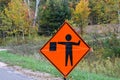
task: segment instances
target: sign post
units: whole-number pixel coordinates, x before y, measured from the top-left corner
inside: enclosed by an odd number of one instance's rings
[[[65,76],[64,79],[65,80],[66,80]]]
[[[86,43],[74,30],[67,22],[64,22],[63,24],[52,38],[40,49],[40,52],[55,66],[64,77],[64,80],[66,80],[66,78],[68,75],[75,67],[79,62],[87,53],[90,49],[90,48]]]

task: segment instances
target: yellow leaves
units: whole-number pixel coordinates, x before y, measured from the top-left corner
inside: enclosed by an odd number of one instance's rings
[[[89,2],[88,0],[80,0],[80,1],[76,6],[75,10],[74,10],[72,18],[74,22],[75,20],[75,24],[76,23],[79,28],[80,26],[81,31],[81,35],[84,33],[83,28],[84,26],[85,28],[85,26],[88,22],[88,17],[90,13]]]
[[[5,11],[8,16],[13,19],[20,19],[22,16],[24,18],[26,14],[25,14],[27,10],[26,6],[21,5],[23,4],[21,0],[11,0],[11,2],[7,5],[9,6]]]
[[[90,9],[88,7],[89,3],[88,0],[81,0],[76,7],[75,11],[77,12],[75,13],[81,13],[85,11],[90,11]]]
[[[6,7],[4,11],[5,11],[6,16],[10,19],[11,19],[12,22],[14,26],[12,26],[13,28],[13,32],[16,33],[19,31],[23,31],[23,33],[25,33],[27,29],[28,32],[29,27],[31,23],[30,24],[31,20],[30,18],[29,20],[28,13],[28,7],[24,4],[22,0],[11,0],[11,2],[9,2],[8,7]]]
[[[74,11],[74,15],[77,16],[75,19],[77,20],[81,19],[79,18],[83,19],[87,19],[90,13],[90,8],[88,7],[89,5],[89,1],[87,0],[80,0],[80,1],[76,6],[75,10]],[[78,19],[76,18],[78,17]]]

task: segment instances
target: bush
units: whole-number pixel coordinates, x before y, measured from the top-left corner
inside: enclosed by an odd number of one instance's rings
[[[118,37],[113,36],[109,39],[107,39],[103,42],[103,46],[105,50],[103,53],[103,56],[106,57],[120,57],[120,39],[116,38]]]
[[[101,59],[100,58],[97,60],[93,60],[95,61],[90,62],[91,59],[85,59],[81,61],[79,66],[78,67],[80,71],[84,70],[82,71],[87,71],[92,73],[101,74],[107,75],[111,77],[112,75],[112,77],[116,77],[120,78],[119,74],[120,70],[120,63],[119,65],[120,58],[115,58],[113,63],[111,59],[113,58]]]

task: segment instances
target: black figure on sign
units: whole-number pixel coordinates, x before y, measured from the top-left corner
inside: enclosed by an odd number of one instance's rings
[[[49,50],[52,51],[56,51],[56,42],[50,42],[50,46]]]
[[[66,51],[65,62],[65,66],[67,66],[68,61],[68,57],[70,57],[70,61],[72,67],[73,64],[73,60],[72,51],[72,46],[75,45],[79,45],[80,43],[80,39],[77,43],[75,42],[70,42],[70,41],[72,38],[73,37],[69,34],[67,34],[65,38],[66,38],[67,42],[58,42],[58,44],[61,44],[66,46]]]

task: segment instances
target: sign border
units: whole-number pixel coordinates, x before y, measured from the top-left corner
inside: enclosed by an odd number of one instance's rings
[[[39,52],[41,52],[44,56],[45,58],[46,56],[47,60],[49,60],[52,65],[54,65],[57,70],[65,77],[67,77],[70,73],[76,66],[87,53],[89,52],[90,48],[88,45],[87,43],[86,45],[86,43],[78,34],[69,24],[65,21],[60,27],[57,31],[45,44],[40,50]],[[73,66],[69,72],[65,75],[64,74],[51,60],[45,55],[44,54],[41,50],[48,44],[51,40],[59,31],[60,29],[61,31],[61,29],[66,23],[76,35],[82,40],[85,45],[89,48],[86,52],[77,63]]]

